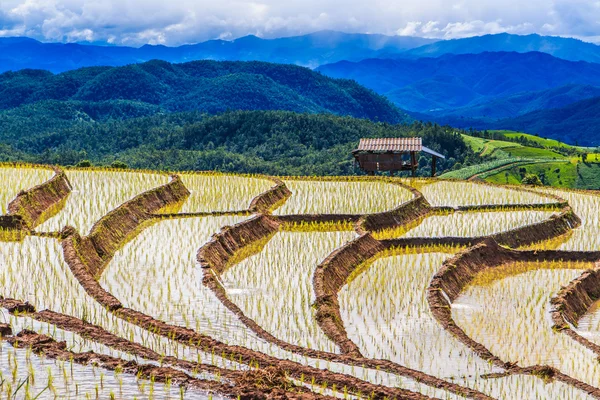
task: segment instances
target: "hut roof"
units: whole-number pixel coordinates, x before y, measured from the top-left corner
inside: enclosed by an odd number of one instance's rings
[[[422,151],[424,152],[440,158],[445,158],[444,156],[426,147],[422,146],[422,138],[418,137],[411,138],[361,138],[357,149],[352,153],[369,152],[378,153],[376,152],[387,153],[418,152]]]

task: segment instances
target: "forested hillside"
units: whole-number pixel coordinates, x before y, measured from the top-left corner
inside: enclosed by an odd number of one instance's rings
[[[180,170],[212,170],[300,175],[356,174],[350,152],[362,137],[388,137],[423,136],[425,145],[448,156],[438,164],[440,172],[449,168],[456,162],[466,165],[480,160],[454,130],[430,124],[415,123],[410,125],[384,123],[327,114],[301,114],[283,111],[233,111],[211,116],[197,112],[163,113],[128,119],[113,119],[123,113],[153,114],[153,110],[140,103],[122,102],[86,103],[48,101],[0,112],[0,161],[26,161],[70,165],[89,159],[95,164],[108,165],[117,160],[131,167]],[[420,173],[425,175],[429,173],[430,156],[419,159]]]
[[[45,100],[99,102],[111,100],[124,100],[138,102],[133,107],[145,113],[160,109],[166,112],[199,111],[213,114],[229,110],[286,110],[298,112],[319,113],[324,112],[393,123],[407,121],[407,115],[382,97],[352,81],[329,78],[303,67],[257,62],[227,62],[203,61],[175,64],[155,60],[146,63],[119,67],[98,67],[84,68],[55,75],[48,71],[34,70],[25,70],[0,74],[0,109],[9,109]]]

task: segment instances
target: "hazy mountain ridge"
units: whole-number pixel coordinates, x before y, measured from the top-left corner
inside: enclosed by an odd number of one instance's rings
[[[0,72],[27,68],[48,70],[54,72],[60,72],[90,66],[118,66],[149,61],[155,59],[176,63],[198,60],[261,61],[294,64],[311,67],[342,60],[359,60],[372,57],[377,57],[381,54],[396,54],[412,48],[435,42],[435,40],[416,37],[394,36],[371,34],[350,34],[332,31],[321,31],[306,35],[273,39],[262,39],[255,36],[246,36],[232,41],[220,40],[211,40],[197,44],[172,47],[157,45],[145,45],[139,48],[116,46],[103,46],[78,44],[44,43],[28,38],[0,38]]]
[[[409,111],[442,115],[446,113],[457,114],[461,109],[466,116],[483,117],[486,111],[479,114],[466,108],[475,106],[475,110],[485,103],[490,104],[495,100],[518,104],[526,113],[538,106],[545,107],[546,101],[550,106],[563,105],[568,101],[578,101],[584,98],[596,95],[593,89],[582,90],[580,86],[600,86],[600,64],[567,61],[539,52],[522,53],[512,52],[487,52],[482,54],[446,55],[437,58],[405,59],[370,59],[357,62],[344,61],[319,67],[318,71],[328,76],[339,78],[352,79],[386,96],[398,106]],[[567,85],[573,89],[563,102],[543,99],[559,95],[547,92]],[[513,116],[514,110],[509,109],[506,114],[493,114],[495,118]]]
[[[554,36],[542,36],[537,34],[523,35],[517,35],[505,33],[501,33],[458,39],[440,41],[403,52],[402,57],[420,58],[425,57],[438,57],[445,54],[476,54],[486,52],[517,52],[521,53],[532,52],[543,52],[562,59],[574,61],[600,62],[600,46],[577,39]]]

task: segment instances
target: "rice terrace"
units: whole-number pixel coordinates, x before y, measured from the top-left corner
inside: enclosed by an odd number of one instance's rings
[[[204,173],[165,174],[161,172],[86,168],[58,168],[39,165],[6,164],[1,167],[3,204],[0,283],[1,331],[0,397],[9,399],[84,398],[90,399],[197,398],[509,399],[600,399],[600,291],[599,194],[591,191],[491,184],[480,181],[456,181],[432,178],[350,177],[301,178]]]

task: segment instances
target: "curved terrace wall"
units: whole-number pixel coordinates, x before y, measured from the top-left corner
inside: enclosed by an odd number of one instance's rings
[[[230,259],[243,248],[273,234],[279,230],[280,224],[275,220],[269,216],[263,215],[259,215],[253,218],[228,227],[223,227],[221,231],[213,236],[211,240],[198,250],[197,259],[203,268],[209,268],[213,270],[218,274],[223,273]]]
[[[185,200],[190,194],[178,176],[173,176],[169,183],[142,193],[118,207],[94,224],[88,236],[84,237],[74,234],[74,229],[68,228],[63,231],[63,237],[74,235],[73,244],[79,254],[94,276],[100,273],[106,260],[113,255],[122,244],[144,224],[149,222],[155,218],[153,214],[161,209]]]
[[[30,230],[44,221],[47,216],[64,201],[71,191],[71,186],[65,173],[58,168],[54,168],[55,174],[51,179],[41,184],[29,189],[20,192],[8,205],[8,214],[0,217],[0,228],[8,230]]]
[[[293,194],[287,187],[284,182],[276,178],[269,178],[277,184],[275,186],[254,198],[249,206],[249,210],[254,213],[261,213],[268,212],[278,204],[283,202]]]
[[[558,292],[556,296],[551,299],[552,309],[551,314],[554,325],[553,329],[565,334],[600,356],[600,346],[584,337],[571,328],[570,324],[577,327],[579,319],[590,310],[593,305],[600,299],[600,261],[595,264],[594,268],[586,271],[579,277],[572,281]],[[598,260],[600,260],[600,254],[598,254]]]

